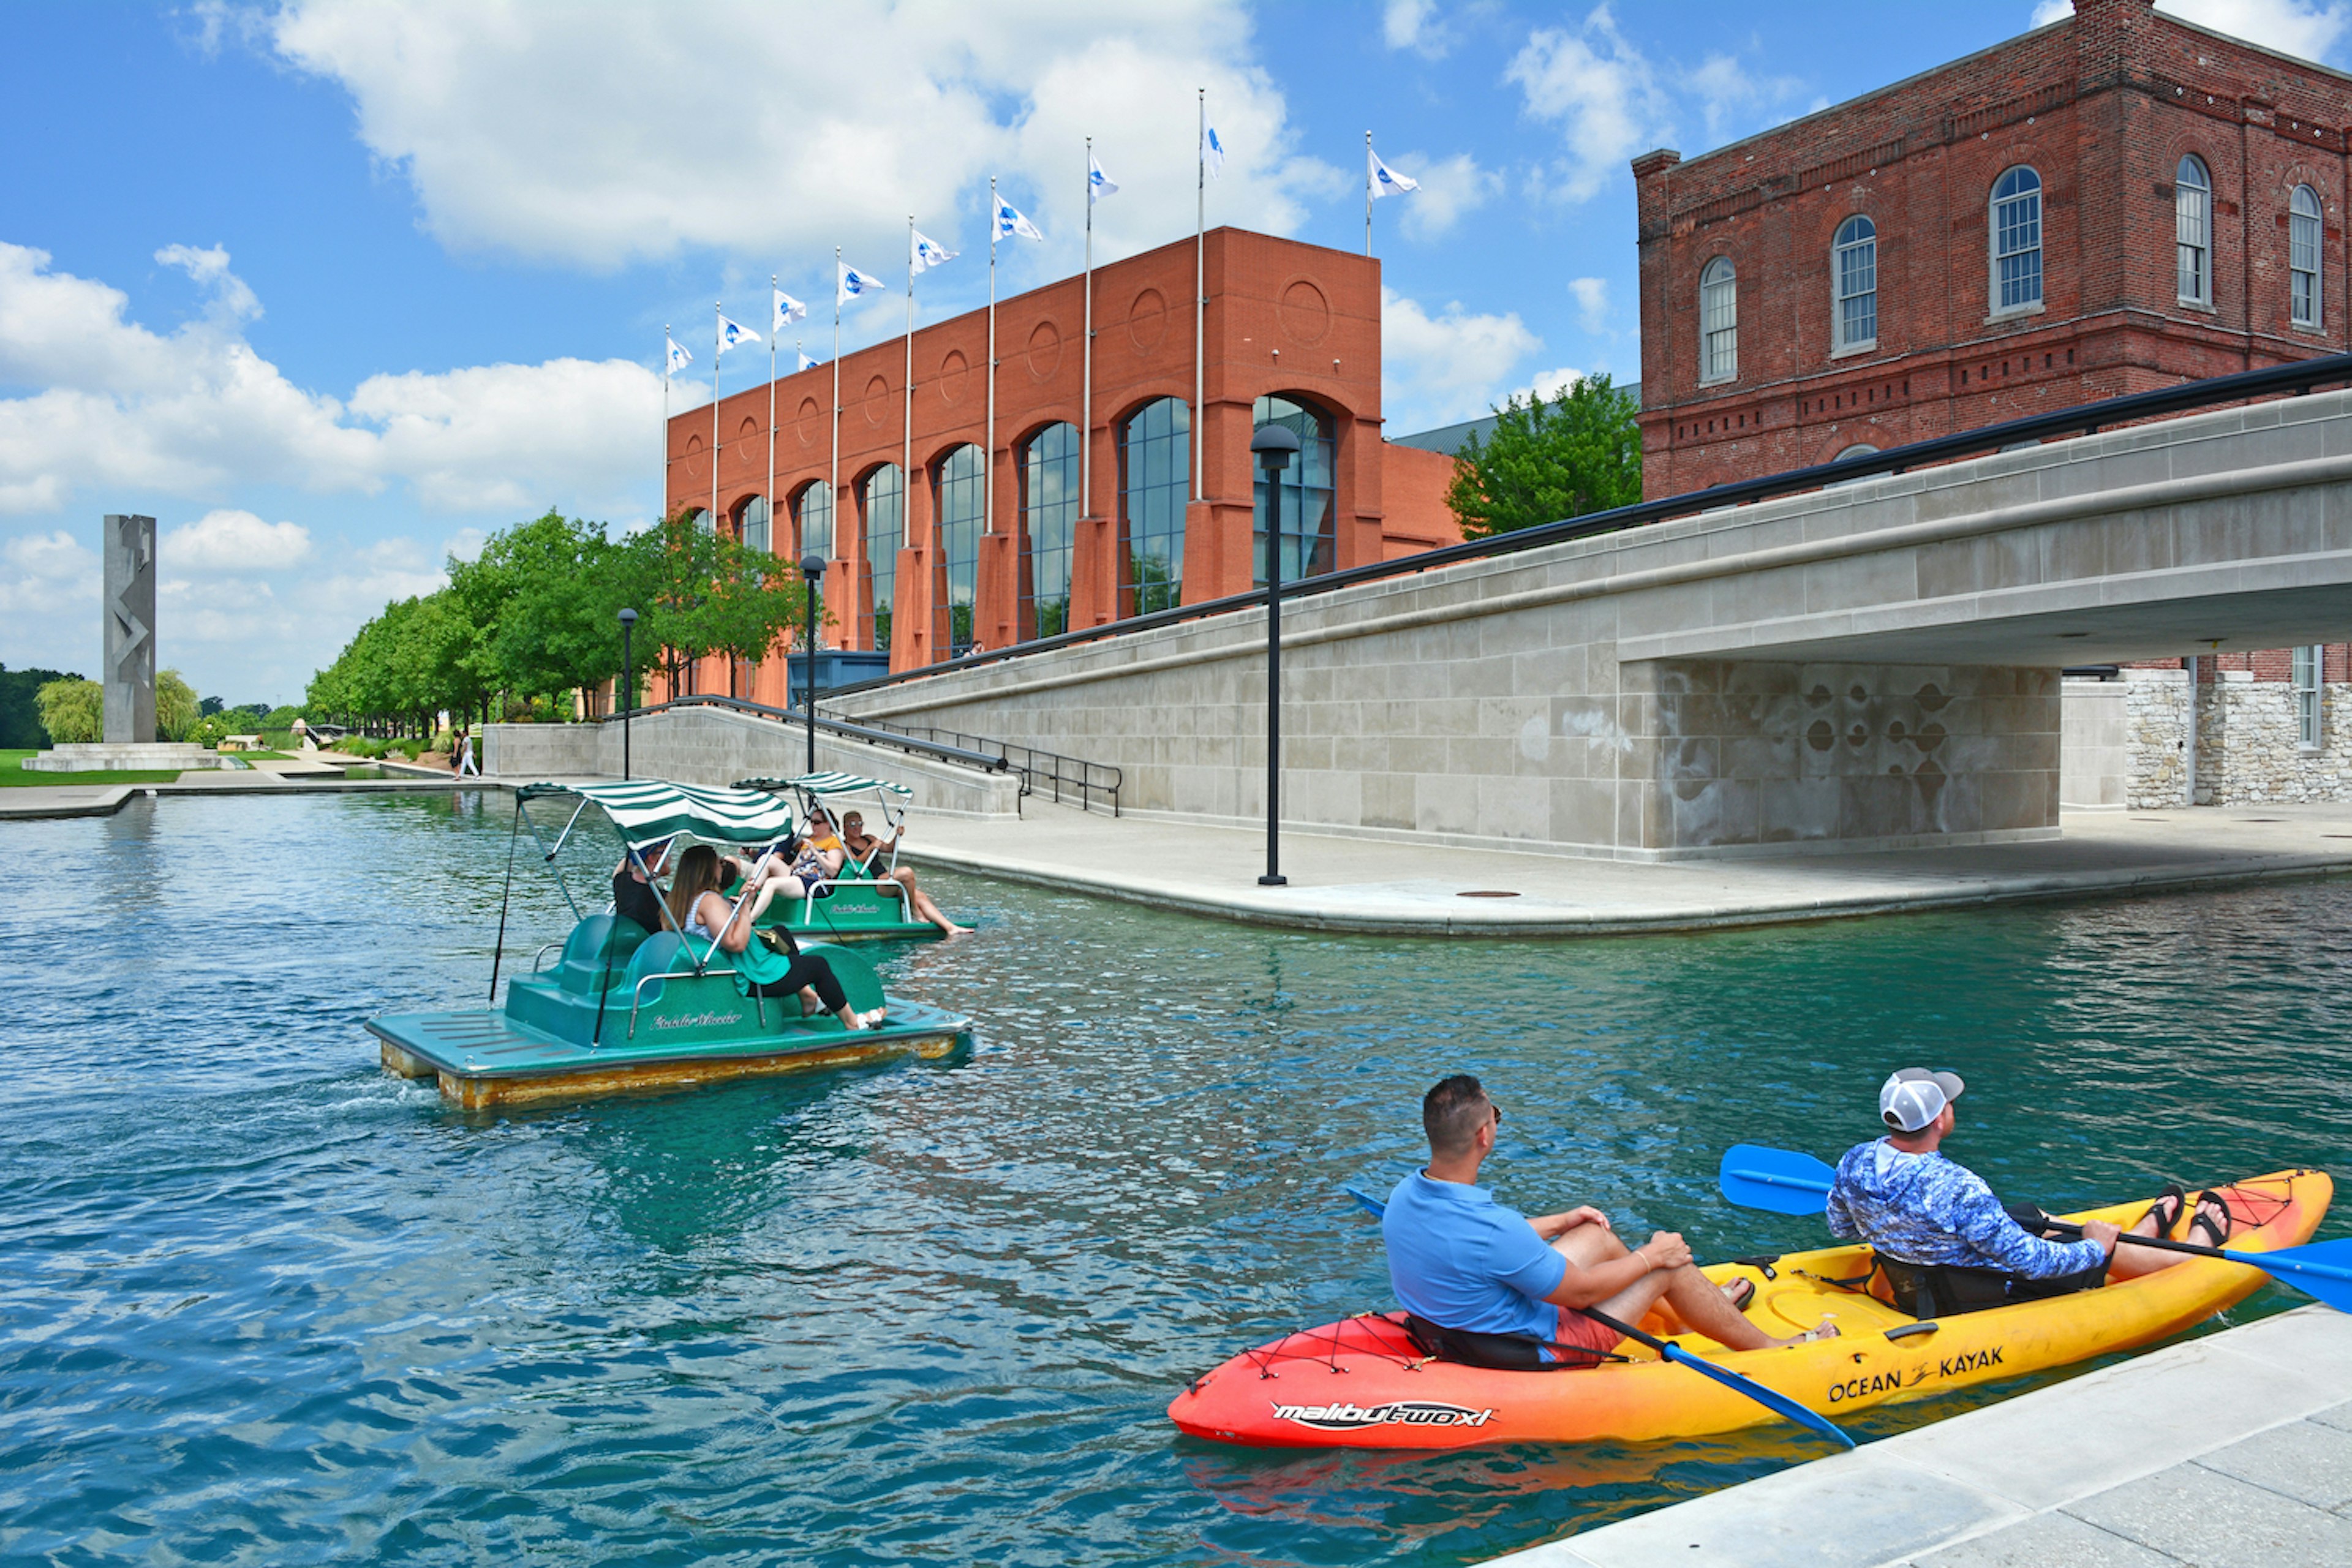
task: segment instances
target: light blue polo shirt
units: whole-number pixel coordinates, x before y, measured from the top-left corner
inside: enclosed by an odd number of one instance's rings
[[[1418,1171],[1400,1181],[1388,1198],[1382,1226],[1394,1296],[1404,1308],[1440,1326],[1470,1332],[1530,1335],[1549,1342],[1558,1335],[1558,1308],[1545,1299],[1563,1282],[1567,1260],[1539,1237],[1524,1216],[1495,1202],[1487,1188],[1433,1180]]]

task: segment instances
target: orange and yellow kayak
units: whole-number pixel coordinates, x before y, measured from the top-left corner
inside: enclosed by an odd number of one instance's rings
[[[1729,1431],[1779,1419],[1756,1401],[1627,1342],[1618,1351],[1630,1360],[1568,1372],[1495,1371],[1432,1360],[1405,1334],[1401,1313],[1368,1313],[1290,1335],[1235,1356],[1189,1384],[1170,1406],[1170,1418],[1190,1435],[1244,1445],[1432,1449],[1521,1442],[1654,1441]],[[1758,1287],[1748,1318],[1769,1334],[1790,1335],[1832,1316],[1840,1336],[1779,1350],[1728,1352],[1687,1329],[1662,1306],[1641,1327],[1831,1417],[1895,1401],[1916,1400],[2143,1345],[2182,1331],[2252,1293],[2266,1281],[2262,1269],[2221,1259],[2188,1258],[2173,1268],[2087,1291],[1937,1320],[1916,1321],[1892,1306],[1867,1247],[1846,1246],[1705,1269],[1718,1283],[1745,1277]],[[2231,1250],[2262,1251],[2300,1245],[2313,1236],[2333,1196],[2326,1173],[2297,1169],[2216,1187],[2236,1217]],[[2130,1224],[2147,1208],[2144,1199],[2062,1217]],[[2188,1239],[2185,1213],[2174,1238]]]

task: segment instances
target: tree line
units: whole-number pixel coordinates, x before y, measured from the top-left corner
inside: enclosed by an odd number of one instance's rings
[[[310,718],[373,730],[430,735],[440,710],[488,720],[538,711],[567,715],[573,692],[593,712],[601,689],[622,674],[623,639],[617,613],[627,606],[639,614],[633,636],[635,669],[660,668],[677,691],[691,661],[716,655],[754,663],[790,647],[805,614],[806,596],[798,567],[699,524],[700,513],[682,511],[639,533],[612,541],[600,522],[569,519],[554,511],[493,534],[475,560],[448,559],[446,587],[389,605],[358,631],[334,661],[309,682],[304,710]]]

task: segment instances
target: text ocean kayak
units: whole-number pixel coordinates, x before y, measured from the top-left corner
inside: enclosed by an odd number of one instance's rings
[[[1236,1356],[1189,1384],[1170,1406],[1169,1415],[1186,1434],[1244,1445],[1433,1449],[1519,1442],[1650,1441],[1722,1432],[1776,1420],[1764,1406],[1691,1370],[1666,1363],[1631,1341],[1618,1348],[1630,1360],[1569,1371],[1499,1372],[1430,1360],[1404,1332],[1401,1313],[1369,1313],[1292,1334]],[[1834,1315],[1841,1336],[1780,1350],[1727,1352],[1656,1310],[1640,1326],[1829,1416],[1897,1400],[1922,1399],[2148,1343],[2186,1330],[2260,1289],[2266,1276],[2251,1266],[2204,1258],[2095,1290],[1919,1322],[1888,1304],[1882,1276],[1872,1275],[1871,1290],[1837,1283],[1870,1273],[1869,1249],[1853,1245],[1705,1269],[1718,1283],[1744,1276],[1758,1285],[1748,1318],[1769,1334],[1789,1335]],[[2332,1201],[2332,1181],[2320,1172],[2287,1171],[2216,1188],[2236,1217],[2231,1250],[2266,1251],[2308,1241]],[[2147,1200],[2063,1216],[2128,1224],[2147,1210]]]

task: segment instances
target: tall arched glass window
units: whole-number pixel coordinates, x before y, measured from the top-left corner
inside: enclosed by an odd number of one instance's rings
[[[814,552],[829,560],[834,558],[834,493],[829,483],[820,480],[803,486],[793,501],[798,541],[796,558]]]
[[[950,658],[970,652],[974,643],[978,549],[985,515],[985,457],[981,447],[969,444],[952,450],[933,470],[939,542],[939,603],[943,625],[934,632],[934,646]]]
[[[1728,258],[1717,257],[1708,263],[1702,274],[1700,289],[1702,383],[1729,380],[1738,374],[1738,319],[1736,271]]]
[[[687,518],[691,525],[705,532],[712,532],[713,529],[711,515],[708,510],[700,507],[693,507],[687,510]]]
[[[2042,243],[2042,183],[2034,170],[2021,166],[2006,172],[1994,185],[1991,201],[1991,222],[1994,272],[1993,308],[1996,312],[2042,304],[2043,297]]]
[[[1835,348],[1842,351],[1874,345],[1877,335],[1876,246],[1874,224],[1866,216],[1855,216],[1843,222],[1833,239],[1834,320]]]
[[[2292,194],[2290,206],[2290,255],[2291,317],[2294,325],[2317,329],[2323,321],[2320,272],[2323,224],[2320,199],[2309,185],[2298,185]]]
[[[1329,421],[1316,409],[1282,396],[1258,397],[1254,411],[1254,428],[1279,424],[1292,430],[1300,439],[1300,450],[1282,474],[1281,566],[1285,583],[1335,570],[1336,523],[1334,500],[1335,453]],[[1266,532],[1272,489],[1261,468],[1255,483],[1254,544],[1254,584],[1266,584]]]
[[[2182,157],[2177,170],[2175,191],[2179,300],[2185,303],[2205,304],[2211,303],[2210,240],[2211,190],[2210,178],[2202,162],[2191,154]]]
[[[1075,524],[1079,515],[1079,436],[1075,426],[1058,422],[1038,432],[1023,448],[1021,465],[1021,575],[1019,635],[1023,639],[1055,636],[1067,629]]]
[[[895,598],[895,560],[904,538],[905,498],[904,472],[896,464],[885,464],[872,472],[859,488],[863,582],[860,601],[861,640],[871,649],[889,649]]]
[[[1122,427],[1119,441],[1120,493],[1119,615],[1139,615],[1178,606],[1181,602],[1186,508],[1189,492],[1189,405],[1173,397],[1156,400],[1136,412]]]
[[[771,514],[769,501],[763,497],[754,496],[747,499],[738,510],[735,521],[737,537],[746,547],[764,553],[771,551]]]

